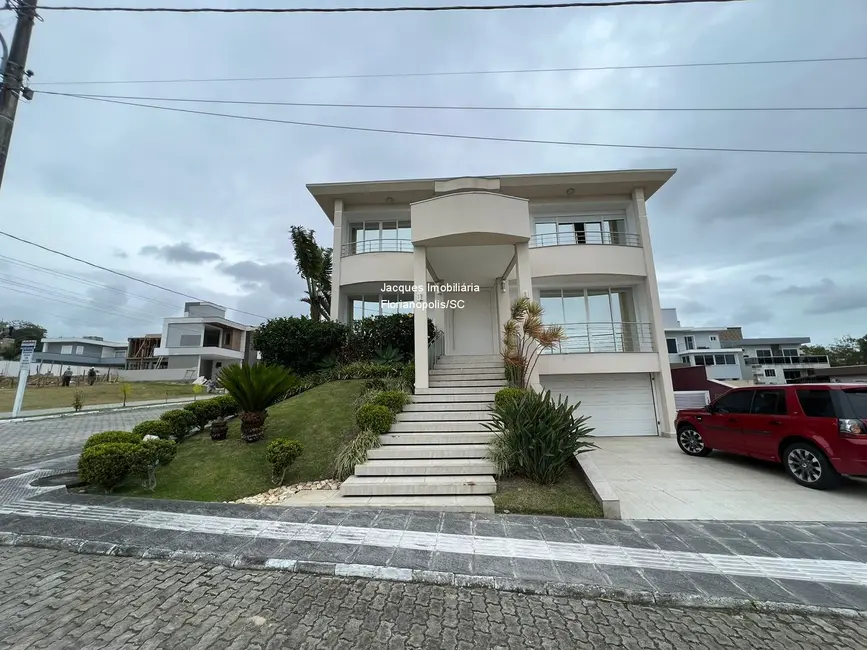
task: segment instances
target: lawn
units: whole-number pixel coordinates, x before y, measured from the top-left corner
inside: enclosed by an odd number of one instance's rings
[[[64,387],[59,386],[43,387],[28,387],[25,392],[22,410],[30,410],[68,407],[72,410],[72,404],[76,390],[82,391],[84,407],[102,404],[122,403],[121,382],[116,383],[97,383],[92,386]],[[128,405],[134,402],[194,396],[192,384],[148,382],[131,383],[132,389],[127,398]],[[16,389],[0,389],[0,412],[12,412]]]
[[[240,423],[235,419],[231,424],[227,440],[214,442],[207,433],[197,435],[180,444],[174,462],[157,473],[158,485],[154,492],[146,492],[133,480],[115,489],[115,493],[136,496],[199,501],[231,501],[263,492],[274,487],[270,479],[270,470],[265,458],[268,441],[282,436],[298,440],[305,447],[301,456],[286,474],[284,485],[329,478],[335,454],[345,441],[353,423],[354,412],[353,403],[361,392],[364,380],[333,382],[317,387],[270,408],[265,440],[257,443],[246,443],[240,440]]]
[[[577,467],[571,467],[566,476],[560,483],[549,486],[544,486],[523,478],[513,477],[497,480],[497,492],[493,496],[496,512],[501,513],[547,515],[570,517],[597,518],[603,517],[602,509],[585,483]]]

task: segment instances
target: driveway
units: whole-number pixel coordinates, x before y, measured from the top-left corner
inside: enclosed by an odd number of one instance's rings
[[[587,454],[620,498],[622,519],[743,520],[788,521],[867,521],[867,480],[846,480],[841,488],[831,491],[812,490],[798,486],[785,473],[782,466],[749,458],[718,452],[704,458],[692,458],[681,452],[673,438],[600,438],[595,441],[599,448]]]

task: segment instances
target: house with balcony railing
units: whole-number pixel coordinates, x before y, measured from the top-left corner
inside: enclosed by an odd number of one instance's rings
[[[675,414],[670,371],[645,204],[672,176],[675,170],[649,170],[407,180],[307,185],[309,190],[335,228],[331,318],[345,323],[396,312],[413,313],[416,320],[416,389],[428,389],[430,363],[420,359],[494,355],[501,353],[502,329],[514,300],[526,295],[544,306],[544,323],[562,325],[567,337],[537,361],[532,384],[581,404],[580,411],[591,416],[595,436],[670,435]],[[430,317],[444,334],[429,346],[423,322]],[[437,292],[429,287],[461,283],[475,288],[467,292]],[[461,307],[439,307],[450,300],[461,301]]]
[[[772,338],[745,338],[723,341],[724,347],[738,347],[744,351],[744,378],[752,380],[759,384],[784,384],[797,381],[816,374],[820,370],[830,368],[830,361],[826,355],[804,355],[801,346],[811,343],[810,337],[774,337]]]

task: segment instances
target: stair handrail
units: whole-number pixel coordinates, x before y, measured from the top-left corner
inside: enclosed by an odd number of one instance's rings
[[[441,331],[437,331],[435,337],[429,342],[428,351],[428,369],[431,370],[439,358],[444,355],[444,333]]]

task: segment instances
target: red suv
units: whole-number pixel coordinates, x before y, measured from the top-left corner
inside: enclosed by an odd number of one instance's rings
[[[676,421],[677,441],[682,451],[691,456],[707,456],[715,449],[783,463],[786,470],[796,482],[803,486],[816,489],[831,489],[839,484],[841,475],[867,476],[867,384],[801,384],[773,386],[754,386],[732,390],[702,409],[679,410]]]

